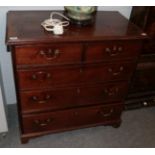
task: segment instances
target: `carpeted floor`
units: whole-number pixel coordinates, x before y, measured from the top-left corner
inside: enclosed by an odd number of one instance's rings
[[[116,129],[109,126],[104,127],[104,126],[83,129],[66,132],[48,135],[32,139],[26,144],[21,144],[20,142],[18,126],[16,106],[14,105],[9,105],[8,110],[9,116],[8,120],[9,124],[9,132],[5,138],[0,137],[0,148],[13,148],[26,147],[30,148],[31,147],[40,148],[38,147],[45,148],[49,147],[54,148],[91,148],[122,148],[126,147],[129,148],[146,147],[144,148],[151,147],[155,147],[155,107],[150,108],[140,109],[129,111],[124,112],[122,116],[123,121],[120,127]]]

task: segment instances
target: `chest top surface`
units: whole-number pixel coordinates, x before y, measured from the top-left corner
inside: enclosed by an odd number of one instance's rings
[[[57,36],[50,32],[46,32],[41,25],[41,24],[44,20],[49,18],[51,11],[11,11],[7,13],[7,23],[6,40],[6,44],[9,45],[14,45],[32,43],[48,43],[52,42],[79,41],[99,41],[108,40],[135,39],[143,39],[147,36],[142,36],[142,31],[136,26],[130,22],[123,16],[118,12],[114,11],[97,11],[94,24],[87,26],[79,27],[75,25],[70,25],[67,27],[65,27],[64,34],[62,35]]]

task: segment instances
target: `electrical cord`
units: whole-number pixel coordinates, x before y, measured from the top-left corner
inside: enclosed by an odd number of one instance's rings
[[[50,18],[43,21],[41,24],[44,28],[45,30],[51,32],[52,30],[54,34],[59,35],[64,33],[63,27],[68,26],[69,24],[69,20],[71,20],[62,14],[58,12],[53,12],[50,14]],[[66,21],[62,21],[59,19],[53,18],[54,15],[58,15],[64,18],[65,20],[66,18]]]

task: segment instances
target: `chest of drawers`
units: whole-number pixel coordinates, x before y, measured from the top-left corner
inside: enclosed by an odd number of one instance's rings
[[[49,17],[50,11],[12,11],[7,14],[7,30],[6,41],[8,48],[11,52],[12,56],[17,95],[18,105],[18,111],[20,123],[21,135],[21,140],[23,143],[34,137],[50,133],[100,125],[111,125],[115,127],[119,126],[121,122],[121,116],[124,106],[124,100],[126,96],[131,76],[135,69],[137,60],[139,55],[143,40],[146,38],[139,29],[117,12],[96,12],[95,21],[91,26],[80,27],[72,25],[66,28],[63,36],[54,36],[53,34],[44,31],[40,24],[43,20]]]

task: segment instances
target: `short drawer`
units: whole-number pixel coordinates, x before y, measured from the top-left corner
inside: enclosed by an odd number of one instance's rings
[[[123,109],[123,105],[120,104],[120,105],[97,106],[81,108],[66,110],[53,112],[36,114],[29,115],[25,115],[22,117],[23,123],[23,131],[26,135],[26,133],[31,133],[35,132],[35,133],[39,132],[54,131],[52,132],[60,131],[77,128],[80,127],[86,127],[90,125],[93,125],[110,124],[110,122],[118,121],[120,119],[120,115]]]
[[[37,111],[52,110],[68,108],[82,106],[88,105],[108,103],[111,101],[118,101],[123,100],[127,92],[127,82],[118,82],[116,83],[104,84],[100,85],[86,86],[81,87],[67,88],[52,90],[48,90],[28,91],[22,91],[19,93],[21,102],[22,112],[25,113],[33,112]]]
[[[141,43],[140,42],[132,41],[108,41],[106,42],[96,43],[88,44],[88,46],[86,52],[86,61],[106,61],[118,59],[133,59],[131,60],[137,59],[138,56],[140,52],[141,47]]]
[[[73,43],[71,44],[60,44],[42,45],[36,45],[16,46],[15,49],[15,56],[16,64],[19,65],[38,65],[45,64],[43,65],[50,64],[58,64],[73,63],[80,62],[81,60],[82,45],[80,44]]]
[[[105,82],[113,80],[128,80],[130,77],[135,67],[135,63],[125,62],[118,62],[120,63],[106,64],[91,65],[72,67],[65,68],[57,67],[53,67],[47,68],[49,67],[43,68],[32,69],[18,70],[17,72],[18,84],[20,89],[23,90],[33,89],[44,88],[48,88],[52,87],[53,88],[59,86],[68,86],[80,84],[89,84],[94,83]]]

